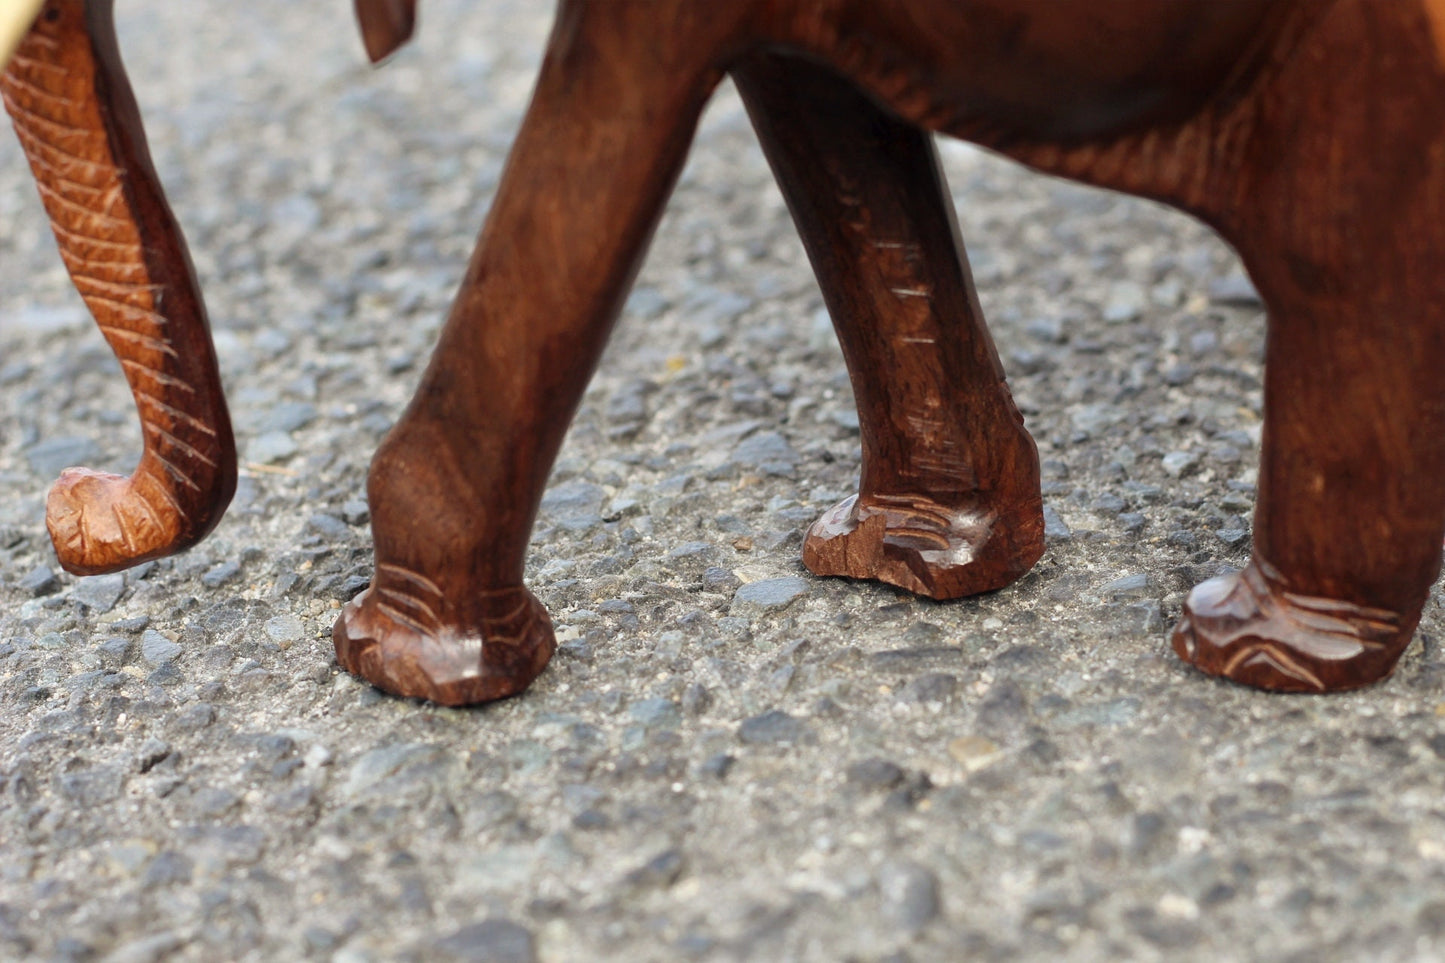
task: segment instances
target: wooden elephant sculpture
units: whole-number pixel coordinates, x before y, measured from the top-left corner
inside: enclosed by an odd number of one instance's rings
[[[522,584],[523,556],[548,471],[683,162],[700,110],[725,74],[735,80],[805,243],[839,336],[857,397],[864,450],[859,493],[825,514],[808,532],[803,559],[814,573],[880,580],[942,600],[1002,588],[1027,571],[1044,549],[1038,462],[981,315],[929,131],[962,137],[1050,173],[1163,201],[1204,219],[1236,247],[1268,307],[1266,410],[1252,561],[1242,573],[1205,582],[1191,593],[1173,639],[1177,654],[1203,671],[1267,689],[1321,691],[1364,685],[1388,675],[1410,639],[1439,568],[1445,524],[1445,0],[1119,0],[1061,3],[1050,0],[737,0],[561,1],[536,89],[464,282],[417,395],[374,459],[368,483],[377,563],[372,587],[345,609],[333,633],[340,663],[388,691],[459,705],[518,693],[544,668],[555,646],[548,614]],[[372,56],[386,55],[410,33],[415,0],[357,0]]]
[[[78,574],[97,574],[179,551],[197,542],[216,525],[235,490],[237,469],[234,442],[202,299],[181,232],[165,200],[148,153],[143,128],[116,45],[111,0],[23,0],[0,25],[29,24],[0,76],[0,91],[34,175],[69,274],[124,370],[140,415],[145,451],[132,475],[123,477],[77,468],[67,469],[47,497],[47,526],[62,566]]]

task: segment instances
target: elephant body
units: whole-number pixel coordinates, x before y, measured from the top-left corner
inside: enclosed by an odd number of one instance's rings
[[[801,234],[842,345],[859,408],[863,461],[858,493],[826,513],[807,533],[803,560],[814,573],[881,580],[940,600],[1003,588],[1026,572],[1044,551],[1038,460],[982,317],[931,133],[958,135],[1046,172],[1155,199],[1199,216],[1237,248],[1268,309],[1266,409],[1252,562],[1241,572],[1197,587],[1174,634],[1175,651],[1201,670],[1263,688],[1327,692],[1386,677],[1408,644],[1440,565],[1445,512],[1445,0],[1121,0],[1063,4],[1047,0],[561,0],[534,95],[467,273],[416,397],[377,453],[367,482],[377,558],[372,586],[343,610],[333,633],[341,665],[389,691],[455,705],[519,693],[545,666],[556,644],[548,614],[522,584],[523,559],[547,475],[684,161],[701,109],[724,76],[735,81]],[[211,528],[235,488],[235,453],[200,296],[183,243],[156,181],[110,27],[110,0],[47,0],[0,82],[74,280],[125,368],[145,429],[145,456],[130,479],[70,470],[52,494],[47,518],[63,565],[96,572],[185,547]],[[416,0],[355,0],[369,54],[380,59],[411,34]]]
[[[1253,559],[1244,572],[1197,587],[1173,636],[1177,653],[1206,672],[1271,689],[1321,691],[1361,686],[1388,675],[1410,639],[1440,565],[1445,508],[1445,5],[1436,0],[1130,0],[1063,4],[1043,0],[741,0],[737,2],[561,0],[535,92],[466,277],[417,396],[374,459],[369,483],[378,575],[336,624],[340,662],[385,689],[453,704],[488,700],[521,691],[547,662],[555,643],[546,613],[522,585],[523,554],[548,471],[683,162],[701,108],[724,75],[734,79],[802,236],[841,342],[859,406],[863,460],[858,494],[826,513],[807,534],[803,560],[814,573],[882,580],[937,599],[1000,589],[1027,571],[1044,550],[1038,462],[981,315],[930,132],[962,137],[1050,173],[1159,200],[1203,218],[1237,248],[1268,307],[1266,410]],[[411,33],[414,0],[356,0],[370,53],[383,57]]]

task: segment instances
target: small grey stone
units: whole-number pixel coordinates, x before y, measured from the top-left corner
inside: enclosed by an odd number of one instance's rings
[[[341,508],[342,516],[349,525],[360,525],[366,523],[369,519],[369,507],[366,501],[358,499],[352,499],[343,503]]]
[[[273,406],[254,428],[259,435],[273,432],[288,433],[304,428],[315,420],[317,413],[316,406],[306,402],[284,401]]]
[[[166,851],[157,855],[147,867],[143,880],[145,887],[156,887],[191,882],[194,862],[182,853],[175,851]]]
[[[48,596],[59,590],[60,584],[56,574],[46,565],[42,564],[31,570],[18,581],[18,587],[23,591],[35,597]]]
[[[141,648],[142,656],[147,662],[157,666],[177,659],[184,651],[182,647],[155,630],[147,629],[141,636]]]
[[[264,630],[269,638],[278,643],[296,641],[302,638],[305,632],[304,624],[296,616],[289,614],[282,614],[267,620],[264,624]]]
[[[208,588],[217,588],[239,575],[241,568],[240,564],[233,560],[228,560],[217,565],[208,570],[201,578],[202,584]]]
[[[125,775],[118,766],[99,765],[89,768],[60,774],[56,779],[57,787],[62,795],[81,807],[92,807],[111,802],[119,796]]]
[[[681,716],[677,704],[671,700],[662,698],[649,698],[634,702],[629,707],[629,715],[638,722],[649,728],[675,729],[681,724]]]
[[[910,681],[904,689],[903,695],[906,700],[922,704],[936,704],[949,702],[954,696],[957,690],[957,676],[947,673],[936,672],[923,675]]]
[[[315,513],[308,518],[306,524],[307,529],[330,539],[338,541],[348,539],[352,534],[349,526],[343,521],[335,516],[323,513]]]
[[[1250,279],[1243,271],[1237,269],[1221,278],[1217,278],[1209,282],[1207,289],[1208,296],[1211,302],[1225,306],[1253,308],[1263,305],[1260,296]]]
[[[126,587],[125,576],[119,573],[79,578],[72,592],[72,597],[93,612],[98,614],[110,611],[118,602]]]
[[[508,919],[492,918],[463,928],[435,943],[435,948],[447,958],[472,963],[535,963],[536,955],[533,935],[528,929]]]
[[[136,761],[137,769],[140,773],[146,773],[171,754],[171,748],[168,743],[157,738],[152,737],[146,739],[139,748]]]
[[[297,454],[299,447],[287,432],[272,431],[260,435],[253,439],[247,449],[247,457],[250,461],[262,464],[269,464],[284,461]]]
[[[97,651],[107,664],[116,665],[123,664],[130,651],[131,641],[121,636],[109,639],[97,646]]]
[[[216,718],[216,711],[210,703],[204,702],[197,702],[180,710],[175,717],[173,725],[178,730],[183,732],[200,730],[212,724]]]
[[[99,460],[102,456],[99,446],[89,438],[68,436],[48,439],[32,444],[25,449],[25,457],[36,474],[47,480],[52,480],[67,468],[81,466]]]
[[[442,752],[438,746],[424,743],[399,743],[370,750],[361,756],[352,767],[346,782],[340,791],[344,799],[352,800],[362,797],[386,779],[407,766],[436,758]],[[530,742],[530,740],[518,740],[518,742]]]
[[[1060,541],[1071,538],[1072,534],[1071,530],[1051,505],[1045,504],[1043,508],[1044,532],[1046,539]]]
[[[589,530],[602,522],[600,513],[607,498],[606,490],[595,484],[578,479],[574,479],[555,486],[547,491],[541,502],[541,513],[564,531],[579,532]]]
[[[704,713],[711,707],[713,700],[711,693],[701,683],[690,683],[684,691],[681,702],[683,711],[690,716],[696,716]]]
[[[799,460],[798,454],[781,434],[771,431],[761,431],[750,435],[737,446],[732,455],[732,461],[745,467],[760,470],[767,474],[788,475],[794,471]]]
[[[1147,598],[1152,592],[1148,573],[1136,573],[1115,579],[1100,587],[1098,591],[1100,596],[1115,599]]]
[[[716,753],[701,762],[698,766],[698,770],[701,774],[720,780],[725,778],[727,774],[732,768],[736,761],[735,757],[726,753]]]
[[[847,769],[846,782],[867,789],[890,789],[902,782],[905,777],[905,771],[894,763],[884,759],[875,757],[855,763]]]
[[[349,601],[369,587],[371,581],[370,577],[361,575],[349,575],[334,588],[332,594],[341,601]]]
[[[1103,319],[1113,325],[1134,320],[1140,316],[1148,303],[1147,292],[1137,283],[1125,281],[1114,284],[1111,289],[1102,311]]]
[[[144,937],[128,943],[120,947],[105,958],[106,963],[159,963],[187,944],[186,939],[176,933],[168,931],[156,935]]]
[[[739,587],[741,583],[739,578],[730,570],[716,565],[708,568],[703,572],[702,581],[704,591],[723,593],[732,591]]]
[[[802,741],[811,735],[811,731],[805,723],[780,710],[773,710],[743,721],[739,728],[739,737],[743,742],[753,744],[794,744]]]
[[[638,888],[653,888],[664,889],[673,885],[682,874],[684,867],[684,859],[680,850],[674,848],[663,851],[643,865],[627,873],[623,880],[627,885]]]
[[[1200,459],[1198,453],[1181,451],[1171,451],[1163,456],[1161,464],[1165,472],[1172,477],[1178,478],[1198,465]]]
[[[1229,545],[1237,545],[1248,538],[1249,532],[1246,528],[1237,526],[1232,526],[1220,529],[1215,533],[1219,539]]]
[[[240,799],[235,793],[222,787],[206,787],[195,794],[192,803],[192,807],[197,814],[204,817],[213,818],[224,814],[239,805]]]
[[[919,932],[940,914],[938,878],[930,869],[912,861],[893,861],[884,864],[878,872],[878,887],[884,915],[901,929],[910,934]]]
[[[772,614],[782,611],[811,590],[810,582],[800,577],[788,576],[761,580],[744,585],[735,593],[732,605],[732,615]]]

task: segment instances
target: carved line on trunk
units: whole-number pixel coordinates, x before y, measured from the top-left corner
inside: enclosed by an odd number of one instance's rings
[[[179,360],[178,353],[171,345],[154,337],[125,328],[97,321],[97,325],[109,339],[112,335],[123,340],[130,341],[150,350],[163,353]]]
[[[133,372],[139,377],[147,378],[167,387],[184,391],[188,394],[195,395],[195,388],[182,379],[169,374],[159,369],[147,366],[131,359],[121,358],[120,362],[126,371]],[[207,428],[208,433],[214,434],[214,430]]]
[[[216,431],[192,415],[169,405],[142,389],[134,388],[135,397],[142,402],[177,421],[185,424],[193,429],[206,435],[213,439],[217,437]]]
[[[168,443],[178,451],[212,468],[217,467],[214,460],[160,426],[152,422],[146,422],[144,426],[145,430],[156,435],[160,439]],[[196,487],[192,482],[192,487]]]

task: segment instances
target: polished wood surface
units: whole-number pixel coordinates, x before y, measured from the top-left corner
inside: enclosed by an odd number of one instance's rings
[[[1322,691],[1365,685],[1388,674],[1409,641],[1440,563],[1445,510],[1445,33],[1437,0],[1125,0],[1066,4],[1045,0],[741,0],[730,3],[562,1],[534,96],[464,283],[417,396],[376,457],[369,482],[378,564],[374,586],[345,610],[334,631],[341,664],[393,692],[460,704],[520,691],[544,664],[553,642],[545,614],[521,585],[523,555],[548,470],[678,172],[702,106],[725,73],[735,78],[815,268],[844,350],[858,401],[865,456],[858,494],[825,514],[807,536],[803,558],[815,573],[877,579],[941,599],[998,588],[1019,577],[1043,552],[1037,460],[984,325],[927,131],[964,137],[1048,172],[1157,199],[1202,217],[1237,248],[1269,308],[1267,407],[1253,562],[1239,575],[1202,584],[1190,597],[1173,641],[1178,654],[1204,671],[1268,689]],[[367,27],[368,46],[385,54],[400,31]]]
[[[236,452],[204,308],[185,244],[154,173],[138,112],[116,46],[110,0],[48,0],[0,78],[0,92],[31,167],[70,277],[124,369],[141,418],[144,451],[135,472],[126,478],[76,467],[65,470],[47,501],[47,524],[61,565],[78,575],[106,572],[189,547],[209,532],[220,518],[236,487]]]

